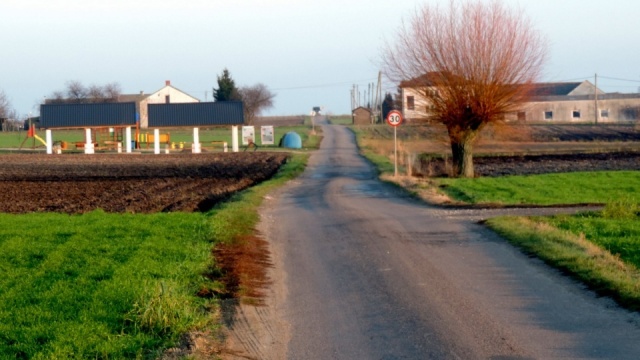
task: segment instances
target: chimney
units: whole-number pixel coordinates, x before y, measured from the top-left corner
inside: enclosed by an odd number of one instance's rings
[[[171,84],[170,80],[166,80],[165,83],[166,86],[170,86]]]

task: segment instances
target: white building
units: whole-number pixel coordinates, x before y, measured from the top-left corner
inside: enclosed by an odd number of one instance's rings
[[[195,103],[200,102],[200,100],[182,91],[171,85],[171,81],[167,80],[164,87],[149,95],[145,94],[141,90],[140,94],[125,95],[121,95],[118,99],[119,102],[135,102],[137,106],[137,110],[140,118],[140,128],[148,128],[148,104],[173,103]]]
[[[640,120],[640,94],[605,93],[588,81],[583,82],[537,83],[532,86],[532,98],[523,106],[521,111],[510,116],[509,120],[532,122],[632,122]],[[402,98],[402,110],[405,120],[409,122],[429,121],[431,103],[425,95],[429,92],[437,91],[430,80],[432,75],[428,74],[421,77],[401,82],[399,86]]]

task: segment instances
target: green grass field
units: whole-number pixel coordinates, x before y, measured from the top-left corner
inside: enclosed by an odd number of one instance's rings
[[[181,333],[206,324],[211,319],[204,311],[210,304],[194,295],[205,280],[202,276],[210,263],[211,233],[204,214],[166,213],[149,215],[109,214],[98,211],[74,216],[56,214],[0,215],[0,266],[3,276],[0,280],[0,358],[147,358],[156,356],[155,350],[175,343]]]
[[[550,174],[529,176],[490,177],[467,179],[434,179],[434,181],[444,193],[456,200],[474,204],[487,203],[509,205],[534,204],[539,205],[568,204],[604,204],[620,198],[629,198],[640,203],[640,171],[604,171],[602,172],[583,172]]]
[[[110,214],[99,211],[78,215],[39,213],[20,215],[0,214],[0,299],[0,359],[113,359],[126,358],[155,359],[168,347],[175,346],[181,335],[192,330],[215,330],[217,324],[213,309],[217,300],[196,297],[201,289],[215,289],[224,292],[220,283],[208,279],[206,275],[216,271],[211,252],[212,246],[221,242],[232,242],[238,237],[254,231],[258,218],[257,209],[267,192],[298,175],[305,167],[307,155],[294,155],[272,179],[235,195],[207,213]]]
[[[313,149],[318,148],[321,134],[311,135],[311,124],[306,125],[286,126],[274,126],[274,145],[262,145],[260,141],[260,126],[255,127],[255,134],[259,147],[272,150],[278,147],[281,138],[288,132],[292,131],[297,132],[301,137],[304,148]],[[230,127],[217,127],[215,128],[202,128],[199,132],[200,142],[204,148],[212,149],[222,151],[222,145],[214,142],[227,142],[229,149],[232,143],[232,135]],[[19,148],[22,143],[24,148],[30,148],[34,146],[41,148],[45,148],[42,143],[32,138],[25,141],[27,134],[25,130],[18,132],[0,132],[0,149]],[[173,128],[171,129],[161,129],[160,134],[169,134],[170,141],[179,146],[181,142],[189,146],[193,141],[193,129],[185,129]],[[52,131],[53,142],[64,141],[72,144],[76,142],[84,142],[85,132],[81,129],[75,130],[56,130]],[[107,140],[112,139],[107,132],[103,132],[98,135],[99,144]],[[139,132],[145,135],[153,135],[153,130],[149,129],[144,129]],[[37,135],[44,140],[45,137],[45,131],[37,131]],[[144,149],[148,144],[140,144]],[[316,126],[316,132],[319,132],[320,128]],[[70,146],[69,150],[74,150],[74,146]],[[240,128],[238,137],[242,136]],[[149,144],[148,147],[152,148],[154,144]],[[242,146],[241,138],[239,139],[241,148]]]

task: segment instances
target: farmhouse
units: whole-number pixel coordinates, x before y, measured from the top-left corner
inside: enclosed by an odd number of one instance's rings
[[[578,82],[535,83],[531,90],[531,98],[522,108],[520,112],[508,116],[507,120],[515,121],[538,122],[589,122],[593,123],[634,122],[640,120],[640,94],[636,93],[629,94],[613,93],[606,93],[588,81]],[[431,92],[437,91],[437,87],[431,85],[433,73],[429,73],[418,78],[402,81],[399,86],[402,98],[402,110],[405,120],[409,122],[428,121],[430,116],[430,104],[425,95]]]
[[[136,103],[136,109],[139,116],[140,128],[149,128],[148,120],[149,120],[148,104],[163,104],[186,103],[196,103],[201,101],[184,92],[171,85],[171,81],[167,80],[164,87],[149,95],[147,95],[142,91],[138,94],[119,95],[118,102],[132,102]]]

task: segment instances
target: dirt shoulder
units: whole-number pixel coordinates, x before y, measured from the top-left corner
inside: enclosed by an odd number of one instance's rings
[[[266,281],[259,288],[257,296],[252,297],[242,296],[234,301],[227,300],[222,309],[225,328],[223,332],[224,346],[219,355],[222,360],[258,359],[263,360],[276,360],[286,358],[287,346],[290,337],[288,325],[279,312],[282,311],[282,304],[287,295],[286,280],[287,273],[284,271],[282,258],[283,250],[277,243],[271,241],[276,224],[276,220],[272,212],[274,197],[267,196],[260,210],[261,218],[257,231],[261,245],[269,248],[262,248],[269,255],[265,260],[263,251],[261,264],[264,271],[262,275]],[[241,276],[245,279],[247,270],[243,265],[240,270],[244,272]],[[251,261],[251,257],[245,257],[245,261]]]

